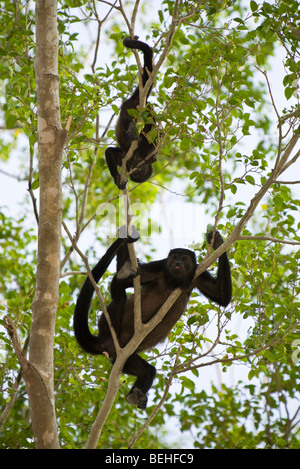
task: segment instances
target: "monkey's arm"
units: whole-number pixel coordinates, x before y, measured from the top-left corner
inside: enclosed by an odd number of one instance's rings
[[[198,290],[211,300],[222,306],[227,306],[231,300],[232,292],[231,271],[227,253],[225,252],[220,257],[218,261],[218,267],[217,278],[214,277],[207,271],[202,274],[195,280],[194,285]],[[224,242],[219,232],[215,232],[213,249],[217,249]],[[207,235],[208,242],[211,242],[212,238],[212,232]]]
[[[120,190],[121,190],[125,189],[127,181],[124,181],[121,185],[121,177],[117,167],[122,165],[122,160],[125,156],[124,152],[121,148],[117,147],[108,147],[105,151],[105,157],[107,165],[112,177],[113,177],[115,183]]]
[[[73,325],[76,339],[81,347],[87,352],[93,354],[98,354],[103,352],[99,348],[99,342],[97,337],[90,333],[88,322],[88,316],[92,298],[94,292],[94,288],[88,276],[85,280],[78,297],[74,312]],[[96,283],[98,283],[100,279],[104,274],[112,260],[120,249],[129,242],[135,241],[137,239],[122,237],[122,228],[120,230],[119,236],[108,249],[104,255],[92,270],[92,274]]]
[[[139,263],[137,272],[132,271],[130,262],[129,257],[128,248],[125,244],[118,254],[118,258],[119,266],[118,273],[116,276],[118,279],[123,281],[123,288],[125,289],[133,287],[133,279],[138,275],[140,275],[140,284],[143,285],[156,281],[164,275],[164,266],[166,259],[151,262],[147,263]]]

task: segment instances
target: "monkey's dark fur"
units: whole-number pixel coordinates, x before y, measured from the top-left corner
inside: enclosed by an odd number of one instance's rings
[[[138,140],[138,147],[134,152],[132,157],[126,162],[127,172],[134,170],[130,175],[131,180],[138,183],[146,181],[152,174],[152,165],[156,160],[156,148],[153,142],[148,141],[147,136],[151,131],[154,125],[153,123],[147,123],[138,137],[136,125],[134,119],[127,110],[136,109],[140,106],[140,96],[139,87],[138,85],[132,95],[122,103],[116,127],[116,137],[119,147],[108,147],[105,152],[106,161],[111,174],[114,179],[115,183],[120,189],[124,189],[126,185],[126,181],[121,182],[121,177],[117,167],[122,167],[122,161],[134,140]],[[145,43],[134,38],[127,37],[123,41],[124,46],[128,48],[142,50],[144,57],[144,62],[142,80],[142,86],[144,87],[153,69],[153,49]],[[146,102],[152,87],[152,85],[147,93]]]
[[[227,306],[231,299],[231,278],[230,265],[226,252],[219,257],[218,264],[218,270],[216,278],[206,271],[194,279],[197,264],[194,252],[187,249],[172,249],[167,258],[139,265],[139,269],[141,288],[141,311],[143,323],[147,323],[157,312],[174,289],[178,287],[183,291],[158,326],[151,331],[128,359],[124,366],[123,373],[138,377],[127,397],[128,401],[142,409],[147,405],[147,393],[153,382],[156,373],[156,369],[139,356],[138,353],[154,346],[165,339],[172,328],[184,312],[193,289],[197,289],[208,298],[222,306]],[[114,277],[111,286],[111,296],[112,300],[107,309],[113,325],[121,347],[125,346],[133,335],[134,325],[134,312],[133,295],[126,296],[126,289],[133,286],[133,276],[129,266],[129,255],[127,243],[136,241],[138,237],[137,232],[133,238],[118,238],[110,247],[92,271],[95,281],[99,281],[113,258],[117,253],[117,272]],[[76,339],[81,347],[88,353],[95,354],[107,353],[113,363],[116,357],[115,350],[109,327],[103,313],[100,318],[98,325],[99,331],[97,337],[91,334],[88,324],[88,318],[91,301],[94,290],[89,278],[87,277],[79,294],[74,314],[74,327]],[[216,231],[214,238],[213,248],[217,249],[223,242],[221,235]],[[212,233],[208,233],[208,242],[212,241]]]

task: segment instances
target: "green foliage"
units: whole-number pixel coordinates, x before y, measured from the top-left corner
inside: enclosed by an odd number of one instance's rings
[[[1,272],[0,285],[0,387],[0,407],[1,411],[14,395],[14,387],[19,371],[19,366],[10,341],[3,326],[3,316],[8,315],[17,326],[21,344],[24,345],[30,329],[30,306],[33,299],[35,283],[35,271],[36,257],[34,248],[36,242],[36,238],[32,231],[24,229],[24,219],[14,220],[5,213],[0,211],[0,268]],[[15,403],[10,421],[1,437],[1,448],[28,448],[33,447],[31,434],[29,408],[24,384],[22,380],[18,389],[19,398]]]
[[[254,384],[246,385],[240,380],[235,387],[229,387],[223,384],[219,390],[213,385],[208,393],[203,391],[185,396],[184,401],[184,407],[180,413],[181,429],[195,433],[195,448],[254,449],[299,449],[300,445],[299,436],[297,428],[297,416],[295,408],[287,411],[287,400],[299,400],[299,393],[286,377],[291,375],[290,371],[285,375],[286,368],[275,365],[270,365],[268,371],[268,382],[264,381],[263,372],[260,379]],[[295,380],[299,381],[299,372]]]

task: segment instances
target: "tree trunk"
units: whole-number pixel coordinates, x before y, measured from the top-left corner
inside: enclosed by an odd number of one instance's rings
[[[58,57],[57,0],[36,0],[36,53],[35,70],[37,93],[38,117],[38,142],[40,191],[39,212],[38,247],[38,255],[35,296],[32,305],[32,322],[30,334],[29,353],[29,361],[24,371],[24,377],[26,382],[30,402],[32,425],[36,448],[59,448],[57,430],[53,383],[54,368],[53,363],[53,344],[56,314],[59,296],[60,256],[62,205],[61,167],[62,153],[66,138],[66,132],[61,128],[59,96]]]

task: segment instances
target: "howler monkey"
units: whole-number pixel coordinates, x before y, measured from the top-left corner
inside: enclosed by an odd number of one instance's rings
[[[222,306],[227,306],[231,299],[231,278],[230,265],[226,252],[221,255],[218,261],[218,270],[216,278],[206,271],[194,279],[197,266],[195,253],[187,249],[172,249],[169,253],[167,258],[147,263],[139,263],[139,269],[141,288],[141,311],[143,323],[147,323],[158,311],[173,290],[179,287],[183,290],[178,298],[159,324],[146,336],[133,354],[129,357],[124,366],[123,373],[138,377],[127,397],[128,402],[144,410],[147,404],[147,392],[151,387],[156,373],[156,369],[139,356],[138,353],[154,346],[165,339],[172,328],[184,312],[193,289],[197,289],[208,298]],[[133,294],[126,296],[126,289],[133,286],[133,279],[134,275],[130,269],[129,253],[127,243],[138,240],[137,231],[133,238],[117,239],[111,246],[92,271],[95,280],[97,283],[106,270],[113,257],[117,254],[117,272],[114,277],[111,286],[111,302],[108,306],[107,310],[119,341],[120,346],[124,347],[134,334],[134,303]],[[80,292],[74,312],[74,327],[76,339],[81,347],[88,353],[95,354],[107,353],[113,363],[117,357],[109,327],[103,313],[99,319],[97,336],[92,335],[89,329],[88,320],[89,310],[94,289],[88,277],[87,277]],[[213,248],[216,249],[224,242],[219,232],[215,232]],[[208,242],[212,242],[212,231],[207,236]]]
[[[140,99],[139,86],[137,86],[132,95],[126,100],[122,104],[116,126],[116,137],[119,147],[108,147],[105,152],[106,161],[111,174],[114,179],[115,183],[120,189],[124,189],[126,185],[126,181],[121,183],[121,178],[118,170],[118,166],[122,167],[122,161],[134,140],[138,140],[138,147],[134,152],[132,157],[127,161],[126,166],[128,172],[131,172],[129,177],[132,181],[140,183],[146,181],[152,174],[152,165],[156,160],[156,148],[154,144],[148,141],[147,136],[151,131],[154,124],[150,123],[146,123],[138,137],[136,125],[134,119],[128,112],[128,110],[137,109],[140,103]],[[137,49],[142,51],[144,56],[144,62],[142,80],[142,86],[144,87],[153,69],[153,51],[151,47],[142,41],[137,40],[137,36],[134,39],[127,37],[123,40],[124,46],[131,49]],[[152,87],[151,85],[147,94],[146,103]]]

